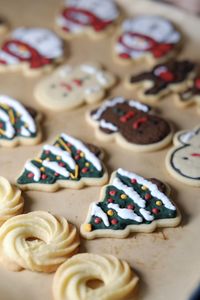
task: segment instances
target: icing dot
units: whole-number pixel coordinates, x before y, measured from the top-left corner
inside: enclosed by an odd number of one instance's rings
[[[114,213],[113,210],[108,210],[107,213],[109,216],[113,216]]]
[[[56,156],[57,161],[58,160],[61,160],[61,157],[60,156]]]
[[[198,89],[200,89],[200,78],[197,78],[195,81],[195,87]]]
[[[41,166],[40,171],[44,172],[46,170],[44,169],[46,168],[42,167]]]
[[[85,231],[88,232],[92,231],[92,225],[90,224],[84,224],[83,226]]]
[[[120,198],[124,200],[127,199],[127,195],[125,194],[121,194]]]
[[[57,173],[55,173],[54,176],[58,177],[60,175]]]
[[[98,224],[101,223],[101,219],[102,218],[96,217],[94,221],[96,223],[94,224]]]
[[[108,201],[109,203],[113,203],[115,201],[111,198],[109,198]]]
[[[85,165],[87,167],[91,166],[90,165],[90,163],[86,162]]]
[[[115,196],[116,195],[116,191],[114,190],[112,190],[108,193],[112,196]]]
[[[34,176],[34,174],[32,173],[28,173],[27,177],[28,175],[28,178],[33,178]]]
[[[126,206],[128,207],[127,208],[131,210],[134,209],[134,205],[130,204]]]
[[[114,218],[114,219],[111,220],[111,222],[114,226],[115,225],[118,223],[118,220]]]
[[[50,152],[49,150],[45,150],[45,154],[47,155],[51,153]]]
[[[131,178],[131,183],[134,184],[138,183],[137,182],[137,180],[133,178],[132,180]]]
[[[80,158],[79,154],[78,156],[77,154],[75,157],[75,160],[79,160]]]
[[[147,187],[143,185],[141,188],[141,189],[145,191],[146,189],[147,191]]]
[[[83,173],[87,173],[88,170],[89,169],[84,167],[81,171]]]
[[[65,164],[63,162],[59,162],[59,166],[64,167]]]
[[[85,156],[83,152],[81,152],[80,155],[80,157],[84,157]]]
[[[151,197],[152,196],[148,193],[146,194],[145,195],[145,200],[149,200]]]
[[[153,214],[158,214],[159,213],[159,209],[157,208],[153,208],[152,211]]]
[[[44,180],[48,177],[47,176],[46,174],[42,174],[41,178]]]
[[[157,202],[156,200],[156,205],[158,206],[162,206],[162,201],[158,200]]]

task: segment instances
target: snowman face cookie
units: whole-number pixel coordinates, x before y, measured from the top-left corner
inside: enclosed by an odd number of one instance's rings
[[[189,131],[183,131],[179,132],[175,135],[174,140],[175,147],[168,152],[166,159],[166,165],[167,169],[173,177],[174,177],[178,180],[189,185],[200,187],[200,128],[199,126],[193,130]]]
[[[24,69],[25,73],[29,74],[34,73],[39,70],[44,70],[49,69],[50,66],[61,59],[63,55],[63,42],[55,33],[50,30],[42,28],[18,28],[12,32],[9,38],[1,45],[0,54],[0,71],[13,70],[19,69],[20,67]]]
[[[69,38],[73,36],[77,36],[79,34],[86,33],[93,37],[98,37],[103,35],[109,31],[113,26],[119,16],[119,12],[117,7],[113,0],[108,0],[88,0],[67,0],[63,9],[59,14],[56,19],[56,26],[60,33],[64,38]]]
[[[35,96],[39,103],[44,106],[55,111],[68,110],[78,106],[85,102],[89,103],[93,103],[98,101],[102,99],[104,95],[106,90],[111,87],[115,83],[115,79],[113,75],[106,71],[102,70],[101,66],[97,64],[91,63],[87,63],[79,66],[73,67],[67,65],[60,68],[53,74],[46,78],[42,80],[36,87],[35,92]]]
[[[181,34],[177,31],[172,23],[168,20],[162,17],[158,16],[140,16],[135,18],[125,20],[122,24],[120,32],[117,37],[114,48],[115,54],[120,61],[125,62],[138,61],[145,60],[151,64],[163,61],[173,56],[177,50],[178,47],[181,41]]]

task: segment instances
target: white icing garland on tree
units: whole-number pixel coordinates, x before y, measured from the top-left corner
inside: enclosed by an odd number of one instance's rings
[[[104,223],[106,227],[109,227],[110,223],[109,222],[108,217],[101,208],[97,205],[95,204],[97,203],[94,203],[92,204],[91,215],[94,216],[101,218]]]
[[[109,203],[108,206],[108,208],[110,208],[114,210],[119,214],[117,215],[123,219],[127,220],[128,219],[135,221],[139,223],[141,223],[143,219],[131,210],[129,209],[124,208],[120,208],[118,204]]]

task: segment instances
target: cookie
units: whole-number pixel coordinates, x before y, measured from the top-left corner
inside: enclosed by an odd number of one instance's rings
[[[87,116],[88,121],[95,127],[97,137],[106,142],[114,140],[121,146],[130,150],[144,152],[157,150],[166,146],[172,140],[172,129],[169,123],[162,118],[150,113],[151,108],[148,106],[134,100],[127,100],[122,97],[116,97],[105,102],[99,107],[91,111]]]
[[[54,300],[116,300],[125,299],[135,288],[138,282],[138,278],[131,269],[127,262],[123,260],[120,260],[114,256],[110,255],[100,255],[88,253],[81,253],[72,257],[59,267],[55,274],[53,282],[53,290]],[[95,288],[90,287],[88,283],[97,280],[103,282],[102,286]]]
[[[27,161],[21,174],[16,183],[24,190],[38,190],[52,192],[57,190],[62,187],[65,188],[70,188],[81,189],[84,185],[93,186],[101,185],[107,182],[107,172],[101,161],[103,154],[99,148],[91,144],[87,144],[64,133],[63,133],[58,136],[53,145],[44,145],[41,153],[38,158]]]
[[[85,223],[81,225],[81,233],[84,238],[89,239],[93,239],[99,237],[104,237],[125,238],[132,232],[153,232],[158,227],[175,227],[180,223],[181,217],[179,212],[168,196],[170,190],[163,183],[156,179],[146,179],[134,173],[121,169],[119,169],[112,174],[109,184],[102,188],[99,202],[91,204],[89,210]]]
[[[41,115],[31,108],[26,107],[22,104],[16,100],[8,96],[4,95],[0,95],[0,146],[14,147],[20,144],[23,145],[34,145],[40,142],[42,137],[41,131],[40,127]]]
[[[200,187],[200,126],[198,126],[192,130],[181,131],[177,133],[174,137],[174,146],[168,153],[166,157],[166,165],[167,169],[172,176],[181,182],[193,186]]]
[[[58,62],[62,59],[64,52],[63,45],[63,41],[52,31],[48,29],[42,28],[28,28],[22,27],[14,30],[9,37],[5,40],[1,46],[0,51],[0,72],[8,71],[9,70],[13,71],[17,70],[22,69],[26,75],[33,75],[39,73],[43,71],[47,71],[52,68],[54,63]]]
[[[1,225],[7,220],[12,217],[21,213],[22,213],[24,204],[24,200],[21,194],[21,191],[16,187],[12,186],[6,178],[2,177],[0,177],[0,225]]]
[[[156,64],[167,60],[175,55],[180,47],[180,45],[182,42],[182,36],[180,32],[176,29],[172,22],[160,16],[151,15],[145,15],[132,18],[126,20],[122,23],[118,34],[117,34],[114,46],[114,54],[119,62],[127,63],[138,62],[143,63]]]
[[[190,105],[195,104],[197,105],[199,112],[200,110],[200,75],[197,75],[197,76],[189,81],[187,87],[183,90],[174,96],[177,104],[178,105],[184,108]]]
[[[64,217],[56,216],[56,217],[49,213],[44,211],[35,211],[27,214],[16,216],[6,221],[0,228],[0,258],[3,265],[10,270],[15,271],[19,271],[23,269],[40,272],[52,272],[56,270],[60,264],[77,252],[79,244],[79,237],[76,229],[73,225],[69,224]]]
[[[188,81],[194,77],[196,72],[196,64],[187,60],[178,61],[174,60],[169,62],[157,65],[150,70],[151,71],[142,72],[138,74],[131,75],[126,82],[126,86],[129,88],[138,90],[138,96],[141,100],[146,101],[150,101],[155,102],[164,96],[172,93],[176,93],[186,86]]]
[[[61,10],[56,18],[56,27],[61,36],[66,39],[77,36],[81,34],[86,34],[93,38],[98,38],[104,36],[108,33],[113,30],[117,21],[118,23],[120,13],[117,6],[113,0],[100,0],[66,0],[63,9]]]
[[[106,90],[110,88],[114,85],[115,81],[115,77],[109,72],[103,70],[99,64],[95,63],[86,63],[81,65],[74,67],[66,65],[61,67],[52,74],[46,78],[41,80],[38,84],[35,89],[35,96],[38,102],[45,107],[54,111],[59,111],[68,110],[76,107],[84,103],[94,103],[100,101],[104,97]]]

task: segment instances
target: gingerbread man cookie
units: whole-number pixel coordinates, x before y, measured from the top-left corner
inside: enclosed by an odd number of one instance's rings
[[[166,95],[170,93],[177,93],[188,84],[186,83],[195,76],[197,67],[194,63],[187,60],[178,61],[174,60],[169,62],[157,65],[151,70],[137,74],[132,75],[128,78],[125,85],[129,88],[138,90],[138,97],[144,101],[150,101],[154,102]]]
[[[57,138],[53,145],[44,145],[42,152],[39,157],[26,162],[21,175],[17,180],[17,184],[24,190],[39,190],[51,192],[55,191],[61,187],[78,189],[83,187],[85,185],[91,186],[96,185],[101,185],[107,182],[107,172],[101,161],[102,153],[99,148],[91,144],[87,144],[64,133],[63,133],[57,137]]]
[[[59,32],[63,38],[70,38],[77,35],[85,33],[92,37],[92,38],[101,37],[111,31],[118,20],[120,14],[118,8],[113,0],[100,0],[66,0],[64,8],[60,12],[56,19],[56,26]]]
[[[17,70],[21,68],[28,75],[36,74],[36,72],[44,71],[48,70],[52,67],[54,63],[58,62],[62,59],[64,51],[63,47],[63,43],[61,39],[52,31],[48,29],[42,28],[28,28],[22,27],[14,30],[11,34],[9,38],[1,45],[0,54],[0,72],[11,70]]]
[[[96,63],[87,63],[74,67],[66,65],[61,67],[52,74],[46,78],[41,80],[38,84],[35,89],[35,96],[38,102],[45,107],[54,111],[59,111],[68,110],[76,107],[84,103],[94,103],[100,101],[104,97],[106,90],[112,87],[115,82],[115,78],[110,72],[104,71],[100,65]]]
[[[121,24],[121,28],[117,36],[114,47],[115,57],[121,62],[127,63],[134,62],[146,62],[152,64],[162,62],[174,56],[179,48],[182,38],[180,32],[176,30],[173,24],[168,20],[160,16],[151,16],[146,15],[144,16],[140,16],[126,20]]]
[[[87,114],[87,119],[96,129],[97,136],[102,140],[108,141],[115,140],[121,146],[134,151],[140,151],[144,152],[157,150],[166,146],[172,140],[172,129],[168,122],[161,118],[155,115],[150,113],[150,107],[134,100],[127,100],[122,97],[117,97],[104,102],[101,106]]]
[[[169,192],[167,187],[163,183],[156,179],[146,179],[134,173],[121,169],[119,169],[112,174],[109,184],[102,188],[99,202],[91,204],[89,210],[85,223],[81,225],[81,232],[82,236],[88,239],[92,239],[98,237],[108,237],[125,238],[132,232],[152,232],[158,227],[173,227],[178,225],[181,221],[181,217],[179,212],[168,196]]]
[[[26,107],[16,100],[8,96],[4,95],[0,95],[0,145],[3,146],[13,147],[19,144],[26,145],[34,145],[40,142],[42,136],[40,126],[41,115],[37,113],[31,108]]]
[[[172,176],[178,180],[186,184],[193,186],[200,187],[200,125],[193,130],[181,131],[177,133],[174,137],[174,147],[168,153],[166,157],[166,165],[167,169]]]

